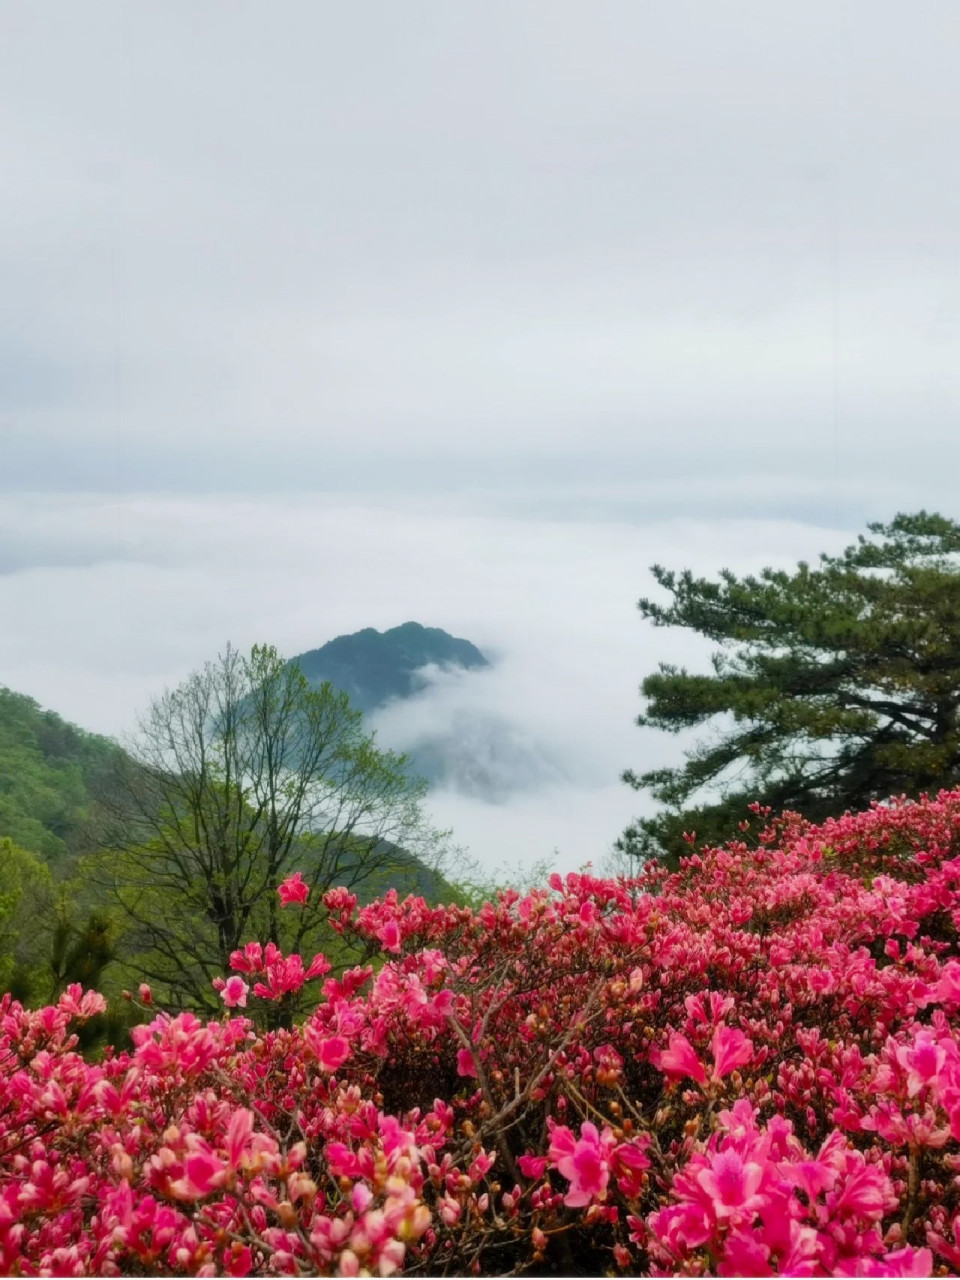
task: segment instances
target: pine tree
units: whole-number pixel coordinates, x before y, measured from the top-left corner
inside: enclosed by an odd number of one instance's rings
[[[637,607],[655,626],[688,628],[719,644],[709,674],[694,674],[664,663],[640,685],[647,706],[636,723],[674,733],[720,720],[716,732],[688,752],[683,766],[622,775],[625,781],[668,807],[628,828],[616,845],[631,854],[674,857],[688,850],[682,833],[696,831],[698,843],[734,837],[751,801],[794,810],[814,819],[903,793],[914,796],[956,784],[960,772],[960,524],[924,511],[873,525],[839,556],[822,555],[816,568],[800,561],[794,573],[770,569],[742,579],[725,569],[715,582],[653,566],[653,577],[673,598],[667,605],[642,598]]]

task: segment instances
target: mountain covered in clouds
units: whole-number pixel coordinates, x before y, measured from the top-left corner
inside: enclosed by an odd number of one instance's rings
[[[564,778],[563,770],[547,748],[532,739],[521,727],[486,704],[482,682],[493,670],[491,662],[474,644],[437,628],[409,622],[381,633],[373,628],[338,637],[320,648],[292,658],[315,688],[326,681],[348,694],[353,705],[363,711],[384,745],[409,754],[412,771],[431,784],[494,803]]]
[[[317,687],[326,682],[347,693],[353,706],[368,714],[397,699],[408,698],[426,687],[424,668],[457,668],[468,670],[489,667],[488,659],[470,641],[454,637],[439,628],[426,627],[416,622],[408,622],[383,632],[370,628],[335,638],[319,648],[294,657],[291,661],[297,664],[311,685]]]

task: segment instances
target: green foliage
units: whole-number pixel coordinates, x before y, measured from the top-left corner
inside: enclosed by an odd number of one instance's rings
[[[68,905],[65,891],[61,891],[60,904],[51,942],[50,959],[53,982],[53,994],[57,994],[73,983],[78,983],[85,989],[99,989],[104,971],[116,955],[113,923],[103,910],[93,910],[81,924],[77,923]]]
[[[35,852],[53,864],[65,863],[77,850],[83,825],[90,812],[92,790],[111,768],[118,748],[106,739],[79,730],[50,711],[44,711],[30,698],[0,687],[0,835],[9,836],[19,847]]]
[[[960,524],[922,511],[873,525],[839,556],[822,555],[816,568],[801,562],[793,573],[769,569],[742,579],[725,569],[717,582],[653,566],[655,580],[673,599],[666,605],[642,598],[638,608],[656,626],[687,628],[719,643],[710,674],[695,674],[665,663],[640,686],[648,704],[637,724],[674,732],[715,723],[715,732],[689,752],[682,767],[623,774],[626,782],[651,794],[668,809],[627,829],[617,846],[631,853],[674,857],[685,851],[684,830],[712,843],[735,836],[752,800],[814,819],[901,793],[913,796],[955,784],[960,766]]]
[[[11,991],[19,999],[47,998],[49,994],[49,960],[50,924],[56,897],[50,870],[36,854],[19,847],[8,837],[0,837],[0,991]]]

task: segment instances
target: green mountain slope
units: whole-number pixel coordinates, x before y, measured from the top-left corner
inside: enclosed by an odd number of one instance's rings
[[[125,756],[120,747],[109,739],[85,731],[69,723],[51,711],[44,710],[31,698],[0,686],[0,840],[7,836],[19,848],[39,855],[58,873],[68,872],[74,853],[89,851],[89,836],[84,839],[83,826],[93,807],[94,797],[109,793],[116,768]],[[422,894],[434,902],[449,896],[451,890],[444,879],[408,852],[384,842],[384,849],[390,851],[380,871],[365,888],[364,897],[372,897],[392,886],[402,893]]]
[[[120,749],[111,741],[68,724],[52,711],[45,711],[31,698],[0,687],[0,837],[9,836],[17,846],[39,854],[54,865],[74,853],[82,824],[89,812],[92,792],[110,775]]]
[[[104,816],[116,799],[121,805],[110,821],[138,823],[141,811],[123,808],[122,774],[139,768],[115,742],[82,730],[40,707],[33,699],[0,686],[0,994],[7,990],[28,1001],[47,1000],[75,980],[115,995],[150,975],[151,949],[94,874],[82,855],[97,856],[98,839],[105,834]],[[370,856],[360,847],[341,846],[336,870],[364,902],[394,887],[399,895],[422,895],[432,902],[452,900],[456,893],[441,872],[404,849],[382,840]],[[146,880],[140,888],[155,895],[160,913],[170,910],[165,882]],[[122,1013],[116,1025],[99,1020],[91,1035],[114,1037],[126,1031]],[[303,841],[303,870],[308,872],[312,846]],[[102,857],[117,858],[106,851],[114,846],[106,844]]]
[[[471,642],[452,636],[438,628],[427,627],[415,622],[408,622],[382,632],[369,628],[334,639],[323,646],[293,658],[312,685],[318,686],[326,681],[348,694],[353,705],[366,713],[384,705],[393,699],[408,697],[422,687],[416,671],[430,664],[475,669],[490,666],[488,660]]]

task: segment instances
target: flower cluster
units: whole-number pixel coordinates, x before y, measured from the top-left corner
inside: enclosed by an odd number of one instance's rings
[[[528,1268],[628,1274],[920,1276],[960,1269],[960,791],[913,803],[899,800],[814,826],[789,813],[775,819],[760,809],[741,842],[692,852],[675,875],[654,868],[631,880],[570,874],[526,895],[509,890],[477,910],[389,895],[362,908],[344,888],[322,895],[330,925],[378,954],[374,963],[335,973],[324,956],[283,955],[274,944],[251,943],[231,955],[229,971],[216,981],[225,1009],[217,1022],[152,1007],[130,1045],[88,1062],[77,1051],[76,1027],[105,1009],[101,996],[71,987],[55,1005],[30,1012],[6,995],[0,1002],[0,1272],[24,1274],[271,1274],[518,1273]],[[315,1008],[301,1025],[257,1032],[247,1012],[280,1009],[298,991],[315,993]],[[299,874],[278,887],[286,910],[318,910]]]

